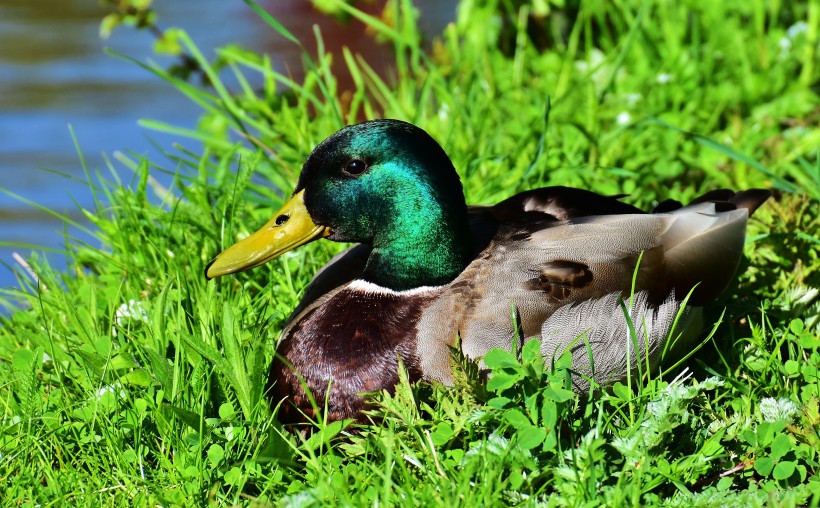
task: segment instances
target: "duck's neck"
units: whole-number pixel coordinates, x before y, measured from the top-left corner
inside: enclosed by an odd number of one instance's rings
[[[470,261],[470,239],[466,209],[463,203],[450,209],[429,203],[404,203],[400,208],[402,212],[391,218],[389,227],[383,228],[382,233],[373,239],[373,249],[368,259],[363,275],[364,280],[397,291],[402,291],[425,286],[439,286],[453,281],[464,269]]]

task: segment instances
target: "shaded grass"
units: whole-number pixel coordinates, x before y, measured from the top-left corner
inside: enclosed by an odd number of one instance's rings
[[[209,60],[183,32],[177,40],[208,77],[212,87],[195,86],[158,67],[144,66],[204,107],[196,133],[146,120],[144,125],[202,141],[201,152],[169,151],[164,162],[117,154],[118,164],[133,171],[125,182],[111,163],[111,178],[88,184],[95,195],[95,208],[85,212],[104,248],[70,245],[69,273],[56,273],[40,258],[29,259],[37,282],[21,272],[19,290],[3,290],[4,298],[23,302],[26,308],[0,320],[1,469],[6,502],[187,505],[211,503],[541,505],[817,505],[820,308],[818,115],[815,4],[772,5],[762,1],[695,6],[665,2],[582,2],[563,11],[570,23],[551,49],[538,49],[527,34],[538,21],[533,4],[461,2],[457,20],[424,52],[410,2],[392,2],[384,19],[371,18],[339,2],[336,8],[364,21],[397,52],[389,80],[351,53],[316,55],[302,84],[272,70],[268,57],[229,45]],[[394,395],[382,394],[375,414],[382,423],[352,432],[341,424],[322,424],[310,437],[286,432],[278,425],[263,394],[266,371],[281,327],[313,273],[342,246],[319,241],[251,272],[208,283],[202,275],[206,262],[218,251],[264,222],[294,185],[301,163],[314,145],[345,124],[379,116],[402,118],[422,126],[441,142],[461,174],[469,203],[491,203],[523,189],[554,184],[578,186],[609,194],[629,193],[629,202],[646,207],[669,197],[684,201],[712,187],[769,187],[779,192],[749,223],[748,264],[715,312],[727,311],[710,344],[688,362],[694,378],[648,376],[586,400],[566,392],[561,371],[550,372],[534,346],[523,344],[520,357],[499,350],[486,360],[495,373],[490,384],[479,378],[474,365],[456,355],[456,387],[401,384]],[[343,90],[329,68],[332,58],[343,58],[353,78],[353,89]],[[174,175],[173,189],[161,189],[150,177],[154,171]],[[286,29],[264,14],[272,29],[287,37]]]

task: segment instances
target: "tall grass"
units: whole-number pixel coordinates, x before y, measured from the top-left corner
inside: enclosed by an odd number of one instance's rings
[[[305,57],[305,78],[298,82],[272,69],[270,58],[232,45],[205,56],[183,31],[168,33],[207,79],[207,87],[186,81],[170,70],[138,62],[202,107],[202,118],[195,132],[145,119],[142,125],[202,142],[196,153],[168,148],[166,159],[149,161],[122,153],[89,187],[96,197],[94,209],[84,211],[103,247],[70,244],[68,273],[55,272],[41,257],[28,259],[36,282],[21,272],[19,290],[4,290],[3,298],[26,307],[0,320],[0,472],[6,504],[184,505],[199,504],[502,505],[818,505],[820,318],[820,177],[817,85],[818,9],[816,3],[623,1],[574,3],[461,1],[456,22],[427,44],[415,25],[418,13],[407,0],[390,2],[382,17],[372,17],[341,2],[331,2],[341,12],[362,22],[396,52],[395,64],[385,77],[357,55],[326,53],[318,32],[319,54]],[[534,343],[523,344],[520,356],[497,350],[485,359],[494,376],[485,383],[468,360],[455,356],[456,387],[401,383],[395,394],[377,396],[379,424],[351,431],[343,422],[319,425],[311,435],[281,429],[263,393],[267,367],[283,324],[314,272],[342,246],[319,241],[248,273],[207,283],[201,273],[215,253],[264,222],[292,189],[305,156],[321,140],[347,123],[382,116],[414,121],[441,142],[461,174],[469,203],[493,203],[519,190],[553,184],[579,186],[607,194],[629,193],[629,202],[645,207],[665,198],[685,200],[714,187],[769,187],[778,193],[750,222],[746,263],[735,287],[715,309],[714,324],[726,310],[709,343],[681,370],[580,399],[564,389],[561,375],[547,369]],[[261,6],[248,3],[275,32],[301,44]],[[343,60],[354,85],[344,89],[331,70],[331,60]],[[172,189],[162,189],[151,177],[159,171],[174,175]],[[541,27],[552,35],[545,41],[529,37]]]

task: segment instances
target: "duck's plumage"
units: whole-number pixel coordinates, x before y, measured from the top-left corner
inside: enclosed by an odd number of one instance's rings
[[[304,389],[307,385],[319,407],[327,403],[328,419],[359,418],[366,403],[361,393],[393,388],[397,382],[400,358],[412,378],[451,382],[451,348],[459,337],[464,354],[481,359],[491,347],[510,348],[515,332],[510,312],[514,311],[525,336],[542,338],[542,351],[549,356],[560,355],[568,346],[573,357],[574,385],[579,391],[588,389],[588,378],[605,385],[621,379],[640,357],[654,367],[665,349],[683,297],[693,289],[688,308],[678,320],[679,348],[700,331],[698,308],[718,297],[731,280],[741,258],[747,218],[769,195],[768,191],[754,189],[737,193],[725,190],[712,191],[684,207],[674,201],[662,202],[654,213],[646,213],[616,198],[564,187],[551,187],[522,192],[494,206],[465,207],[460,188],[443,190],[435,200],[449,200],[449,210],[428,212],[430,187],[454,186],[452,165],[436,143],[420,129],[402,122],[381,120],[346,128],[322,143],[307,160],[293,201],[303,202],[311,221],[304,229],[307,241],[319,237],[363,242],[336,256],[316,275],[282,333],[270,374],[272,401],[282,403],[278,416],[285,421],[298,421],[315,413]],[[266,235],[296,215],[288,205],[251,240],[234,247],[208,266],[211,277],[257,265],[272,256],[257,253]],[[403,236],[421,244],[427,235],[439,239],[459,224],[458,242],[444,243],[440,254],[422,244],[416,257],[398,258],[395,238],[380,229],[416,226],[415,222],[443,216],[442,226],[420,235],[411,229]],[[634,274],[635,293],[630,313],[644,343],[638,345],[639,355],[628,358],[627,329],[619,298],[631,295]],[[406,267],[411,263],[413,272],[394,277],[386,267]],[[361,159],[367,164],[363,174],[355,163]],[[429,181],[424,172],[442,173]],[[401,207],[417,207],[404,216]],[[423,149],[425,156],[416,159],[414,153]],[[373,153],[392,152],[381,159]],[[378,214],[363,211],[378,207]],[[381,189],[387,195],[371,196]],[[350,199],[332,193],[349,193]],[[345,210],[338,214],[330,204]],[[462,262],[455,272],[450,265]]]

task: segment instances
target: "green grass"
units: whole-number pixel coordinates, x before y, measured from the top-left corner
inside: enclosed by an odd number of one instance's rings
[[[3,304],[24,307],[0,319],[0,472],[4,504],[193,505],[524,505],[819,506],[820,482],[817,478],[820,418],[820,159],[818,39],[820,8],[817,3],[745,2],[587,1],[558,8],[559,2],[463,2],[456,21],[428,46],[423,45],[409,1],[392,2],[382,18],[372,19],[340,2],[328,2],[347,16],[363,18],[397,55],[390,79],[381,78],[366,62],[346,52],[306,59],[307,76],[299,83],[271,69],[269,58],[231,45],[206,57],[182,31],[168,31],[161,49],[182,51],[195,61],[212,86],[184,81],[177,70],[144,65],[204,109],[196,132],[145,120],[143,125],[202,141],[196,153],[168,147],[163,162],[118,153],[107,178],[86,167],[96,208],[84,211],[103,247],[70,243],[68,273],[57,272],[35,254],[28,260],[37,282],[21,269],[18,289],[2,289]],[[521,190],[553,184],[577,186],[608,194],[629,193],[628,202],[645,207],[669,197],[684,201],[712,187],[767,187],[777,194],[750,221],[746,254],[737,282],[712,311],[713,334],[685,365],[588,398],[566,392],[560,371],[546,368],[536,345],[524,345],[520,358],[498,349],[485,359],[494,374],[489,384],[479,379],[471,363],[456,357],[456,387],[402,383],[394,395],[378,396],[379,424],[354,430],[336,422],[305,435],[282,430],[263,395],[265,376],[281,326],[314,272],[343,246],[319,241],[251,272],[207,283],[202,270],[215,253],[262,224],[292,189],[301,164],[314,145],[345,124],[382,116],[414,121],[441,142],[461,174],[469,203],[492,203]],[[353,90],[343,90],[330,70],[331,59],[342,60],[353,77]],[[547,42],[527,36],[527,23],[550,32]],[[173,189],[161,189],[150,175],[173,174]],[[275,20],[260,12],[274,31],[290,36]],[[549,18],[539,17],[545,4],[554,10]]]

